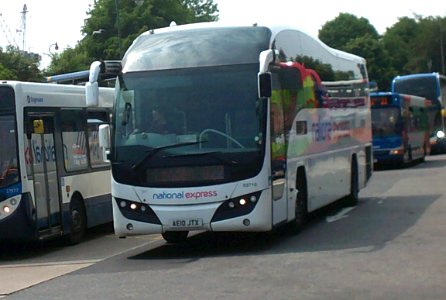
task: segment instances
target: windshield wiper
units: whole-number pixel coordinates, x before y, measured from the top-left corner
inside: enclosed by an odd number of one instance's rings
[[[191,142],[175,144],[159,147],[150,149],[148,153],[140,160],[132,165],[132,169],[135,170],[137,169],[157,153],[162,150],[163,150],[171,148],[175,148],[179,147],[192,145],[199,144],[203,143],[203,141],[193,141],[195,142]]]

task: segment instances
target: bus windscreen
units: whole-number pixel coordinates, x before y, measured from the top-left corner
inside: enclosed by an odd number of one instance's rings
[[[436,81],[436,77],[416,77],[412,78],[406,78],[402,79],[402,78],[395,80],[393,92],[404,94],[417,96],[424,97],[431,100],[436,100],[437,98]]]

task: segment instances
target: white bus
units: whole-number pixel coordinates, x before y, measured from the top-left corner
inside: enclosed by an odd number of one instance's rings
[[[226,26],[216,23],[203,23],[152,30],[140,35],[126,52],[117,78],[114,117],[109,128],[106,124],[100,130],[100,141],[108,151],[108,157],[112,163],[112,198],[115,233],[120,237],[160,232],[168,242],[182,242],[190,231],[269,231],[286,223],[297,232],[304,222],[306,214],[342,198],[354,205],[358,199],[358,191],[366,185],[372,173],[372,144],[370,102],[366,66],[363,58],[332,49],[299,30],[258,25],[246,26]],[[93,83],[87,88],[87,101],[94,106],[96,92]]]
[[[111,175],[109,163],[105,162],[98,145],[98,125],[108,123],[114,96],[114,90],[102,88],[98,107],[88,109],[85,104],[85,87],[81,86],[5,81],[0,81],[0,240],[27,241],[44,239],[63,236],[71,243],[78,243],[82,238],[86,228],[112,221],[111,193],[110,180]]]

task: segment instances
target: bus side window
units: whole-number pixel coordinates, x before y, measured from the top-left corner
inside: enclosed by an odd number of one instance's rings
[[[107,111],[87,111],[87,126],[88,134],[89,154],[89,158],[91,167],[94,168],[108,166],[108,162],[104,162],[103,153],[99,146],[99,138],[98,134],[100,124],[108,124],[108,118]]]
[[[88,168],[86,139],[84,126],[82,120],[84,120],[83,115],[83,111],[79,109],[63,109],[61,112],[61,120],[63,149],[65,169],[69,171],[83,170]]]

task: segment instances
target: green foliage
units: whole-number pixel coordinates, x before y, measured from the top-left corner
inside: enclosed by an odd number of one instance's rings
[[[446,45],[446,19],[438,17],[427,17],[415,16],[415,18],[403,17],[385,32],[381,38],[375,29],[365,18],[358,18],[349,14],[340,14],[337,18],[326,23],[319,32],[319,38],[329,46],[364,57],[367,61],[368,72],[370,81],[376,81],[380,90],[389,90],[392,79],[397,75],[427,72],[437,72],[444,73],[444,60],[446,47],[441,48],[442,42]]]
[[[80,71],[89,69],[91,62],[84,51],[77,51],[81,46],[80,44],[74,48],[69,48],[65,49],[62,53],[58,54],[54,54],[52,57],[52,62],[48,69],[43,73],[46,75],[62,74]]]
[[[326,22],[323,26],[321,30],[319,30],[319,37],[321,41],[332,47],[340,50],[344,50],[344,47],[350,42],[355,39],[360,37],[369,36],[374,39],[378,39],[379,35],[374,27],[370,24],[368,20],[364,18],[359,18],[351,14],[345,13],[340,13],[334,20]]]
[[[42,82],[43,77],[38,67],[40,59],[37,55],[20,50],[16,47],[8,46],[5,52],[0,47],[0,79],[7,80],[15,80],[35,82]]]
[[[411,53],[410,45],[411,41],[417,34],[417,24],[415,19],[406,17],[398,19],[400,20],[385,32],[381,41],[382,45],[387,51],[389,55],[390,63],[393,68],[399,72],[406,73],[410,72],[406,65]]]
[[[7,68],[2,64],[0,62],[0,80],[17,80],[17,78],[11,70]]]
[[[394,75],[398,75],[429,72],[439,72],[444,74],[444,58],[446,55],[446,47],[441,44],[446,45],[446,18],[435,17],[426,17],[416,16],[416,18],[400,18],[398,22],[388,29],[382,38],[381,42],[388,53],[390,60],[391,67],[395,70]]]

